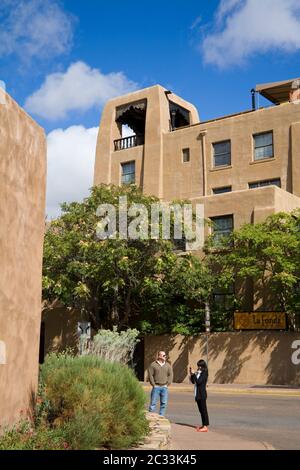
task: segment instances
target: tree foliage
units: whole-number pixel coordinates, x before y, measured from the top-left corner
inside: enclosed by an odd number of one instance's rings
[[[45,239],[43,281],[43,299],[51,301],[59,299],[64,305],[75,307],[88,317],[96,330],[116,326],[121,330],[132,326],[144,333],[171,333],[193,334],[204,330],[204,306],[206,301],[210,301],[212,330],[225,331],[232,328],[233,311],[243,307],[245,292],[236,287],[250,282],[254,290],[254,304],[260,299],[264,299],[262,308],[287,312],[291,329],[295,328],[297,315],[300,311],[300,209],[290,213],[280,213],[270,216],[265,222],[245,225],[223,240],[218,240],[217,248],[213,236],[208,239],[205,249],[205,258],[186,253],[182,256],[177,255],[175,239],[115,239],[97,240],[96,229],[99,219],[96,214],[98,206],[102,204],[118,205],[120,196],[127,196],[129,207],[131,203],[143,204],[150,211],[151,204],[160,202],[156,197],[145,196],[137,187],[119,187],[102,185],[91,189],[90,196],[81,203],[62,204],[63,214],[48,227]],[[229,292],[232,288],[232,295],[226,296],[230,301],[218,305],[213,301],[215,292]]]
[[[151,239],[144,240],[118,239],[97,240],[96,229],[99,219],[96,214],[98,206],[102,204],[118,205],[119,197],[127,195],[128,205],[133,203],[144,204],[150,212],[150,205],[160,201],[156,198],[143,195],[141,191],[135,187],[119,187],[102,185],[92,188],[90,196],[80,203],[63,204],[61,217],[51,223],[46,232],[44,250],[43,285],[43,295],[45,300],[52,301],[58,299],[65,305],[75,307],[91,320],[94,329],[107,328],[117,325],[120,329],[130,326],[134,326],[143,331],[153,332],[160,331],[200,331],[202,327],[201,313],[203,309],[203,303],[209,294],[210,285],[208,272],[201,261],[193,256],[179,257],[174,250],[175,240]]]
[[[300,311],[300,209],[290,213],[277,213],[267,218],[264,222],[255,224],[246,224],[232,234],[229,245],[224,244],[223,250],[213,251],[213,240],[209,240],[206,247],[207,257],[207,262],[213,272],[214,271],[220,285],[226,288],[231,284],[237,284],[250,280],[254,288],[254,302],[257,289],[257,298],[264,297],[265,306],[278,311],[285,311],[288,315],[290,328],[295,329],[296,316]],[[241,297],[236,295],[235,301],[237,306],[241,305]]]

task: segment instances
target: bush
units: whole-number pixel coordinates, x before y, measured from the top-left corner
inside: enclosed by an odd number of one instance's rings
[[[148,426],[144,411],[146,397],[142,388],[130,369],[124,365],[113,363],[108,363],[98,357],[89,355],[78,357],[73,357],[67,354],[50,354],[41,369],[41,380],[44,387],[44,399],[47,403],[47,419],[55,429],[62,431],[66,441],[73,449],[118,448],[127,448],[139,442],[147,434]]]
[[[0,437],[0,450],[65,450],[69,449],[69,446],[65,439],[63,429],[59,429],[51,428],[46,425],[42,425],[35,429],[29,421],[23,421],[10,430],[8,430]]]
[[[84,335],[80,338],[80,351],[82,355],[89,354],[100,357],[105,360],[111,362],[117,362],[125,364],[132,360],[135,348],[137,344],[140,340],[138,339],[139,331],[135,329],[129,329],[125,331],[118,332],[116,326],[111,330],[99,330],[92,340],[87,339]]]

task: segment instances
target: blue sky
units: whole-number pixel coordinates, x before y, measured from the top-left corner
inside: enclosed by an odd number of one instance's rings
[[[48,136],[48,216],[56,215],[59,201],[81,199],[91,185],[97,128],[105,101],[113,96],[159,83],[197,106],[202,120],[249,109],[251,105],[250,89],[258,83],[281,80],[300,76],[300,0],[159,0],[144,1],[56,0],[2,0],[0,6],[0,79],[5,82],[7,91],[44,127]]]

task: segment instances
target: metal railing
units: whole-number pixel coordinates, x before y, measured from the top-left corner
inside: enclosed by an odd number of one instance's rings
[[[127,137],[120,139],[118,139],[114,141],[114,150],[116,151],[128,149],[134,147],[141,145],[144,145],[144,136],[142,135],[134,135],[132,136]]]

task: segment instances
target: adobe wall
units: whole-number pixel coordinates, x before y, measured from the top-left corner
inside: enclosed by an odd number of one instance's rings
[[[225,193],[221,195],[214,195],[190,199],[193,204],[204,204],[204,217],[208,218],[230,214],[234,214],[234,230],[247,223],[256,223],[263,222],[269,216],[280,211],[289,212],[300,207],[300,198],[287,192],[282,189],[272,185],[249,190],[245,190],[235,191],[231,193]],[[206,236],[211,232],[206,226]]]
[[[102,183],[120,185],[120,179],[121,163],[125,163],[132,160],[136,160],[136,184],[141,186],[144,193],[150,195],[154,195],[161,198],[163,197],[164,179],[164,158],[162,134],[168,134],[170,129],[170,121],[169,100],[182,106],[190,112],[191,124],[199,123],[199,118],[198,113],[194,106],[173,94],[166,95],[167,90],[161,86],[157,85],[110,100],[106,105],[103,111],[99,128],[96,153],[94,176],[94,185],[98,185]],[[116,122],[116,107],[144,100],[147,102],[145,143],[140,150],[129,149],[117,151],[114,148],[114,140],[121,138],[120,131]]]
[[[40,333],[42,257],[45,216],[46,154],[46,142],[44,131],[5,93],[5,99],[0,104],[0,272],[0,341],[1,345],[0,364],[0,425],[11,424],[19,419],[21,410],[28,410],[30,403],[31,394],[36,391],[38,376],[39,339]]]
[[[228,383],[262,385],[300,385],[300,333],[284,332],[260,332],[248,332],[214,333],[209,335],[208,349],[209,383]],[[147,376],[146,372],[149,365],[155,358],[156,353],[161,350],[166,351],[174,371],[174,382],[188,382],[188,366],[196,367],[196,363],[201,358],[207,361],[206,344],[206,334],[186,337],[179,335],[173,335],[151,336],[145,337],[145,380]],[[296,358],[299,364],[293,364],[292,359],[293,353]]]
[[[42,320],[44,324],[45,337],[44,340],[44,352],[45,356],[51,352],[62,352],[68,349],[72,349],[77,352],[78,346],[78,337],[77,332],[78,322],[82,321],[80,311],[60,305],[57,305],[52,308],[45,308],[42,314]]]
[[[267,179],[280,178],[282,189],[299,196],[299,178],[300,174],[299,157],[299,138],[300,104],[286,103],[282,105],[227,117],[217,120],[202,123],[163,134],[163,153],[164,157],[163,186],[163,199],[170,200],[213,195],[213,189],[225,186],[232,186],[232,191],[247,190],[249,183]],[[257,161],[253,161],[253,134],[273,131],[274,153],[274,158]],[[213,143],[231,140],[231,166],[213,168]],[[182,163],[182,148],[190,148],[190,162]],[[207,134],[203,137],[200,136],[205,130]],[[151,171],[155,172],[154,166]]]

